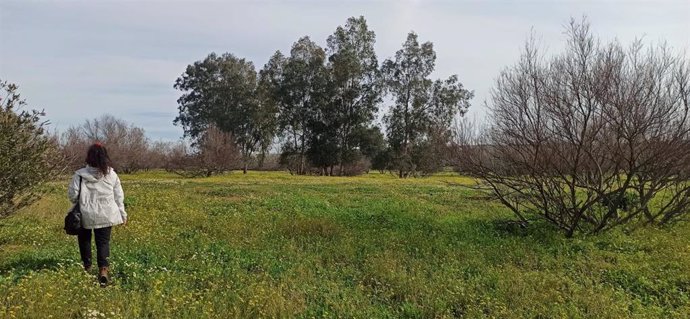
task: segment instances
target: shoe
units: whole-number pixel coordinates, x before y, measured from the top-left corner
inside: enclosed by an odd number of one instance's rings
[[[91,265],[84,265],[83,267],[85,272],[89,273],[91,270]]]
[[[99,270],[99,282],[102,287],[105,287],[108,283],[108,267],[100,267]]]

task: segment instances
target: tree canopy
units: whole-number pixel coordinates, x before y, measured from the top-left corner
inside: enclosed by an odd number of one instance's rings
[[[434,69],[436,56],[431,43],[418,44],[415,32],[410,34],[402,49],[380,67],[375,50],[376,34],[369,28],[365,17],[350,17],[327,38],[324,49],[306,35],[293,44],[288,56],[277,50],[257,74],[253,63],[229,53],[219,55],[213,54],[188,66],[174,86],[184,94],[178,99],[179,115],[174,122],[184,128],[186,136],[197,139],[212,125],[232,135],[240,149],[246,164],[256,151],[263,155],[275,140],[281,145],[281,162],[296,174],[350,175],[367,171],[371,163],[400,170],[400,176],[405,177],[415,173],[422,167],[437,169],[444,164],[428,165],[427,161],[439,157],[418,155],[449,143],[448,132],[453,119],[467,109],[472,93],[464,89],[457,76],[434,81],[428,78]],[[388,92],[395,102],[383,123],[375,123],[379,106]],[[387,140],[383,138],[380,124],[385,124]]]
[[[429,150],[422,150],[434,144],[445,144],[449,142],[448,138],[452,122],[455,117],[466,112],[473,94],[464,88],[455,74],[444,80],[433,80],[429,78],[435,68],[436,55],[431,42],[419,43],[417,33],[410,32],[401,50],[396,52],[395,57],[384,61],[382,70],[385,86],[395,100],[388,113],[384,117],[384,121],[387,126],[387,138],[393,154],[393,167],[398,170],[400,178],[416,173],[420,167],[425,166],[424,159]]]
[[[252,62],[238,58],[229,53],[218,55],[212,53],[203,60],[188,66],[186,70],[176,81],[174,87],[184,92],[178,100],[179,108],[179,114],[174,122],[184,128],[185,134],[193,139],[198,140],[208,128],[213,125],[224,132],[230,133],[240,150],[243,157],[245,173],[252,154],[266,144],[273,134],[271,126],[274,121],[275,110],[269,100],[264,98],[266,93],[259,84],[259,78]]]

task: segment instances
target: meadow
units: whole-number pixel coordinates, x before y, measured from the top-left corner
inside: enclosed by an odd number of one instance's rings
[[[454,318],[690,318],[690,225],[682,223],[666,229],[644,228],[631,233],[620,229],[598,236],[579,235],[569,240],[549,225],[536,222],[524,230],[510,226],[511,212],[470,187],[472,180],[449,173],[426,178],[400,180],[389,174],[371,174],[353,178],[294,176],[281,172],[234,173],[209,178],[186,179],[160,171],[122,176],[130,225],[114,229],[111,247],[112,285],[100,289],[93,274],[86,274],[80,266],[76,238],[63,234],[62,221],[69,205],[66,199],[66,180],[45,185],[47,195],[37,203],[0,222],[0,318]]]

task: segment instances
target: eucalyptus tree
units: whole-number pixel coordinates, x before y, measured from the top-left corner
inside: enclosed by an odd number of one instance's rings
[[[387,128],[387,138],[393,153],[394,167],[402,178],[416,173],[418,167],[423,166],[422,160],[429,157],[423,155],[428,152],[419,148],[430,149],[432,144],[446,144],[453,119],[458,115],[463,115],[469,106],[469,101],[473,96],[472,92],[465,89],[458,79],[457,75],[453,75],[444,80],[431,80],[430,77],[435,68],[436,55],[431,42],[419,43],[417,34],[410,32],[402,48],[396,52],[395,57],[383,62],[382,71],[386,90],[392,95],[394,103],[384,117]]]
[[[267,139],[271,139],[272,130],[265,127],[273,118],[269,103],[262,103],[262,93],[259,89],[257,73],[252,62],[236,57],[229,53],[218,55],[212,53],[203,60],[188,66],[186,70],[176,81],[174,87],[184,93],[178,100],[179,115],[173,122],[182,126],[186,135],[197,141],[209,127],[214,126],[223,132],[230,133],[239,148],[242,155],[244,173],[246,173],[248,164],[254,152],[260,149]]]
[[[332,121],[330,130],[337,142],[337,153],[340,166],[339,174],[343,173],[343,165],[350,161],[356,148],[354,141],[358,130],[368,127],[373,120],[377,111],[377,105],[381,100],[380,79],[377,59],[374,46],[376,40],[375,33],[368,28],[365,18],[361,16],[349,18],[344,26],[339,26],[336,30],[327,40],[328,62],[327,66],[329,75],[328,88],[329,103],[324,105]]]
[[[257,97],[261,106],[257,115],[258,123],[258,130],[260,139],[259,146],[258,166],[262,167],[266,156],[270,150],[274,142],[274,138],[280,133],[279,128],[279,118],[281,101],[278,98],[283,75],[284,57],[280,51],[276,51],[259,73],[259,77],[257,89]]]
[[[273,75],[271,83],[273,98],[277,104],[279,113],[278,120],[278,127],[286,141],[283,146],[282,157],[287,160],[296,162],[295,170],[297,174],[305,174],[307,166],[307,152],[313,133],[314,120],[319,108],[325,103],[325,88],[327,77],[325,66],[325,51],[308,37],[303,37],[294,43],[288,57],[284,57],[280,52],[276,52],[269,63]]]

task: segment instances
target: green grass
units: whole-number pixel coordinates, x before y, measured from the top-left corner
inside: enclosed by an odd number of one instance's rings
[[[49,194],[38,203],[0,222],[0,318],[216,318],[253,317],[444,318],[462,317],[531,318],[688,318],[690,314],[690,225],[682,224],[670,229],[643,229],[629,235],[619,230],[599,236],[565,239],[560,232],[545,224],[536,224],[524,231],[512,231],[501,222],[513,218],[506,208],[463,186],[472,180],[448,174],[428,178],[401,180],[383,173],[351,178],[297,177],[282,173],[253,172],[200,179],[184,179],[161,172],[154,172],[122,177],[131,225],[114,229],[111,251],[113,285],[99,289],[94,275],[82,272],[75,238],[64,234],[61,228],[67,206],[65,182],[47,186]]]

